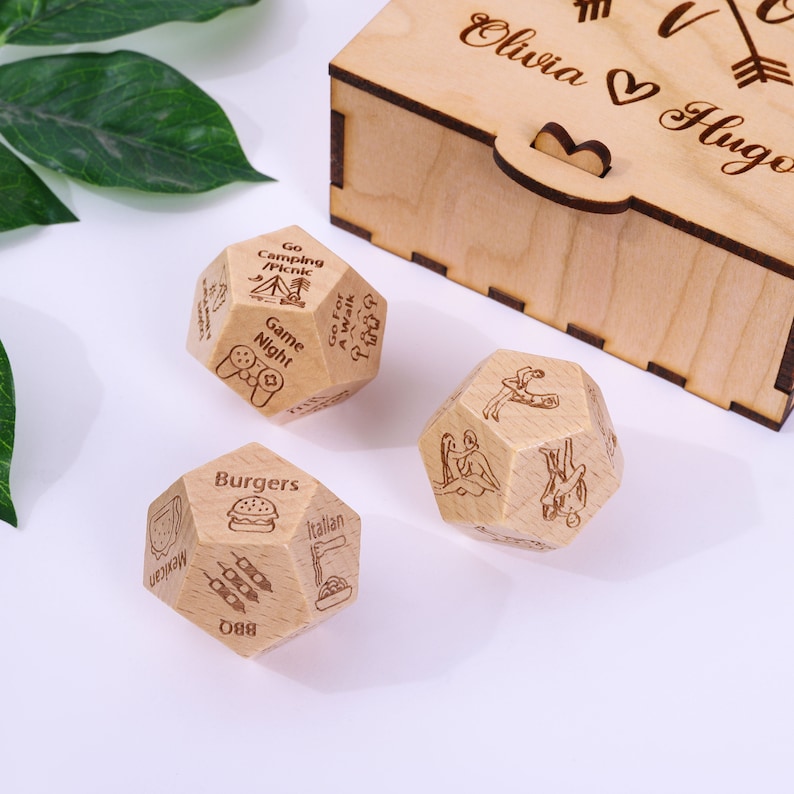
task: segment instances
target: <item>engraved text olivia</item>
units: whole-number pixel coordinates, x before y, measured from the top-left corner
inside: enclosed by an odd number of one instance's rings
[[[515,32],[511,31],[509,23],[503,20],[493,19],[486,13],[478,12],[471,16],[471,24],[460,33],[460,40],[467,45],[480,48],[487,47],[494,47],[494,54],[518,63],[527,68],[538,69],[540,73],[551,77],[560,82],[568,83],[573,86],[586,85],[583,71],[577,68],[560,65],[562,58],[552,53],[531,49],[529,43],[537,36],[537,31],[531,28],[523,28]]]

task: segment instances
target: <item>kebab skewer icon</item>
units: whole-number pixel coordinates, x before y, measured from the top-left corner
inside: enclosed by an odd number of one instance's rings
[[[331,551],[346,546],[346,537],[341,535],[332,539],[325,541],[320,540],[313,543],[311,547],[313,566],[315,574],[315,582],[319,590],[315,605],[321,612],[348,600],[352,594],[352,588],[343,577],[335,576],[330,576],[324,581],[321,558]]]
[[[214,577],[204,572],[209,581],[209,587],[237,612],[246,613],[244,601],[237,595],[238,591],[247,601],[259,603],[259,597],[256,591],[231,566],[227,566],[218,560],[223,578]],[[272,592],[272,585],[265,575],[258,571],[246,557],[241,557],[235,554],[235,561],[238,568],[249,577],[259,590],[266,592]],[[234,586],[237,592],[231,588],[227,582]]]
[[[232,552],[239,569],[249,577],[260,590],[267,592],[272,593],[272,585],[265,575],[258,571],[252,563],[245,557],[240,557]]]
[[[249,601],[258,603],[259,599],[258,595],[254,588],[245,581],[232,567],[224,565],[222,562],[218,561],[218,564],[222,571],[223,578],[230,582],[243,597]]]
[[[204,572],[209,581],[209,587],[224,600],[224,602],[238,612],[245,613],[245,606],[243,602],[231,588],[227,586],[223,580]]]

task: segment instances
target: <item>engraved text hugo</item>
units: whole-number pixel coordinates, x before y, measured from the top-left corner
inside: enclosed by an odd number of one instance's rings
[[[726,114],[715,105],[700,100],[687,103],[683,109],[671,109],[664,112],[659,119],[659,123],[667,130],[680,131],[692,128],[699,130],[698,141],[705,146],[715,146],[739,155],[742,159],[731,160],[722,166],[721,171],[730,176],[743,174],[759,166],[766,166],[776,173],[791,173],[794,169],[794,158],[786,155],[776,155],[768,146],[749,142],[744,138],[727,130],[734,130],[744,124],[746,118],[737,114]]]

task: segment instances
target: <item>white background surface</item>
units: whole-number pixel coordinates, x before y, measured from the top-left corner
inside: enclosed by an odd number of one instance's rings
[[[278,183],[234,186],[199,197],[150,197],[45,177],[82,222],[1,236],[0,334],[14,366],[18,401],[17,445],[11,481],[21,528],[0,525],[0,790],[15,794],[66,792],[585,792],[589,794],[793,791],[792,476],[794,424],[776,434],[332,227],[328,220],[328,61],[381,8],[381,0],[265,0],[203,26],[171,25],[89,49],[135,48],[176,66],[221,102],[253,163]],[[183,473],[250,441],[259,441],[319,478],[363,517],[360,599],[352,608],[268,655],[245,661],[166,607],[142,587],[142,568],[147,504]],[[501,346],[579,361],[603,389],[627,459],[623,487],[569,548],[543,556],[470,539],[440,520],[415,444],[425,421],[471,367]],[[281,427],[274,427],[189,356],[184,348],[195,277],[226,245],[298,223],[357,269],[390,301],[382,366],[378,379],[346,403]],[[35,53],[7,48],[5,60]]]

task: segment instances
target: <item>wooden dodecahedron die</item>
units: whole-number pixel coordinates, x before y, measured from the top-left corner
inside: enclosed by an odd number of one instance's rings
[[[568,545],[592,516],[620,486],[624,461],[600,388],[577,364],[508,350],[500,350],[478,365],[430,419],[420,436],[419,447],[442,518],[470,530],[479,537],[540,551],[548,551]]]
[[[151,504],[148,515],[143,585],[178,612],[243,656],[249,657],[266,650],[328,618],[353,603],[357,595],[360,540],[360,517],[313,477],[259,444],[252,443],[185,474]]]
[[[261,413],[279,423],[331,406],[351,396],[375,377],[378,372],[387,307],[385,299],[352,268],[296,225],[227,247],[198,278],[187,344],[189,352]]]

